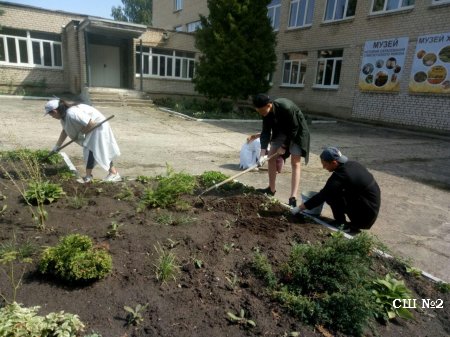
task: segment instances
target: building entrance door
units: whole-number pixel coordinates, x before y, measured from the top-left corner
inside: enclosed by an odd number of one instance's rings
[[[90,58],[91,80],[91,86],[100,87],[107,87],[120,88],[120,48],[115,46],[97,45],[92,44],[89,46]]]

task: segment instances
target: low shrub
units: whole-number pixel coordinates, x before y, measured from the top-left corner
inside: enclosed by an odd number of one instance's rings
[[[65,194],[62,188],[59,184],[54,184],[47,181],[42,182],[40,181],[33,181],[28,184],[26,191],[25,189],[24,197],[28,202],[34,205],[42,204],[47,203],[51,203],[58,199]]]
[[[46,337],[62,336],[67,337],[78,337],[84,328],[84,324],[80,320],[78,316],[68,313],[61,312],[57,313],[52,312],[45,316],[38,316],[37,313],[40,307],[39,306],[31,307],[23,307],[19,304],[15,302],[0,309],[0,336],[7,337],[35,337],[33,336]]]
[[[196,179],[191,175],[182,172],[176,173],[169,171],[168,175],[163,177],[159,176],[157,180],[157,184],[155,188],[149,188],[145,189],[144,194],[141,200],[141,207],[159,207],[164,208],[175,205],[180,195],[185,194],[192,194],[196,185]]]
[[[0,152],[0,157],[8,160],[15,161],[22,161],[28,158],[32,158],[36,159],[38,163],[42,163],[57,164],[62,163],[63,159],[59,154],[55,153],[51,154],[51,152],[47,150],[39,150],[21,149],[17,149],[19,150],[5,151]]]
[[[199,185],[204,188],[209,188],[215,185],[220,183],[229,178],[229,176],[217,171],[206,171],[199,176],[198,177]],[[236,181],[230,181],[218,187],[222,189],[222,190],[229,191],[242,190],[243,192],[252,190],[246,187],[241,183]]]
[[[103,247],[95,248],[92,241],[88,236],[77,234],[73,234],[62,238],[59,244],[54,247],[48,247],[42,252],[39,264],[40,273],[53,275],[63,280],[74,282],[92,281],[100,279],[106,276],[112,270],[112,259],[109,253]]]
[[[258,119],[260,118],[253,108],[253,107],[244,102],[240,104],[233,103],[231,100],[210,100],[182,97],[184,98],[175,98],[165,97],[155,99],[154,102],[156,105],[166,107],[178,112],[195,118],[212,119]]]
[[[255,256],[254,265],[258,276],[264,279],[269,288],[269,293],[284,306],[303,321],[315,325],[324,325],[334,330],[353,335],[360,335],[370,319],[374,316],[376,309],[373,299],[370,276],[371,252],[374,240],[366,234],[361,234],[348,241],[341,233],[331,237],[322,244],[295,244],[291,251],[288,261],[281,266],[278,277],[276,277],[267,258],[259,254]]]
[[[204,171],[198,178],[198,179],[202,187],[208,188],[227,179],[229,177],[228,176],[220,172],[216,171]]]

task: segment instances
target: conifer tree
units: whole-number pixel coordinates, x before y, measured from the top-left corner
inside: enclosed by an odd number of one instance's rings
[[[272,28],[270,20],[267,15],[267,6],[271,0],[208,0],[209,16],[200,16],[202,26],[196,33],[196,46],[201,53],[193,81],[196,91],[210,98],[217,99],[225,98],[238,99],[247,99],[249,95],[267,91],[270,87],[267,76],[274,71],[276,63],[275,47],[276,43],[276,36]]]

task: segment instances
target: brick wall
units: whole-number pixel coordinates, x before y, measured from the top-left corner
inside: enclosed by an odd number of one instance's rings
[[[207,0],[184,0],[183,10],[175,11],[174,6],[175,0],[153,0],[153,26],[155,27],[172,30],[176,26],[183,25],[183,31],[186,31],[186,24],[192,22],[199,21],[199,14],[208,15]]]
[[[153,29],[142,34],[140,38],[134,40],[134,47],[139,46],[141,39],[143,47],[144,46],[163,48],[171,50],[175,49],[181,51],[197,52],[194,46],[194,35],[181,32],[167,32],[167,39],[164,38],[164,30],[160,29]],[[199,95],[194,91],[194,87],[190,80],[178,80],[166,78],[159,78],[143,77],[143,90],[155,94],[166,93],[172,95]],[[139,91],[140,88],[140,77],[135,77],[134,84],[134,88]]]
[[[79,81],[73,76],[76,66],[72,64],[73,58],[73,50],[79,49],[74,46],[74,42],[70,34],[63,34],[62,37],[63,48],[62,52],[64,70],[54,69],[48,69],[20,66],[13,65],[3,66],[0,69],[0,87],[2,92],[13,93],[22,93],[23,89],[30,91],[53,93],[58,93],[72,91],[72,88],[79,86]],[[1,26],[32,31],[56,33],[57,34],[62,34],[65,26],[73,20],[80,20],[84,17],[67,13],[55,12],[17,5],[12,6],[2,3],[2,9],[4,13],[1,17]],[[65,48],[66,41],[70,48]],[[45,86],[41,87],[44,82]]]
[[[273,96],[290,98],[307,112],[329,115],[344,118],[363,120],[372,120],[382,123],[417,127],[431,129],[448,130],[450,117],[450,95],[409,94],[408,84],[417,36],[450,32],[450,5],[432,6],[432,0],[416,1],[413,9],[380,15],[371,15],[370,10],[373,2],[369,0],[358,0],[354,18],[331,23],[323,23],[326,0],[316,0],[312,27],[288,29],[290,0],[281,0],[280,28],[278,32],[278,43],[276,48],[277,60],[277,68],[273,76],[273,86],[269,93]],[[361,92],[358,83],[364,45],[366,41],[399,37],[409,37],[408,50],[401,80],[400,93]],[[343,60],[339,88],[335,89],[314,88],[317,65],[318,51],[323,49],[343,49]],[[207,13],[206,0],[190,2],[186,1],[183,11],[179,13],[173,12],[173,1],[154,0],[155,26],[171,28],[178,24],[190,22],[199,12]],[[285,87],[281,86],[282,78],[283,53],[298,51],[308,51],[307,67],[304,87],[300,88]]]

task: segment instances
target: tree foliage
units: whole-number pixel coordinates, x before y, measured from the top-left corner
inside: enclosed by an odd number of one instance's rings
[[[111,10],[111,16],[116,20],[121,21],[130,22],[152,26],[152,0],[121,0],[123,5],[117,7],[113,6]]]
[[[247,99],[249,95],[261,92],[266,92],[270,87],[267,76],[275,70],[276,60],[275,48],[276,42],[276,36],[272,28],[270,20],[267,15],[267,6],[271,0],[208,0],[209,16],[207,17],[200,15],[202,27],[196,32],[196,46],[202,54],[196,67],[196,72],[193,80],[196,91],[210,98],[219,99],[223,98],[240,99]]]

